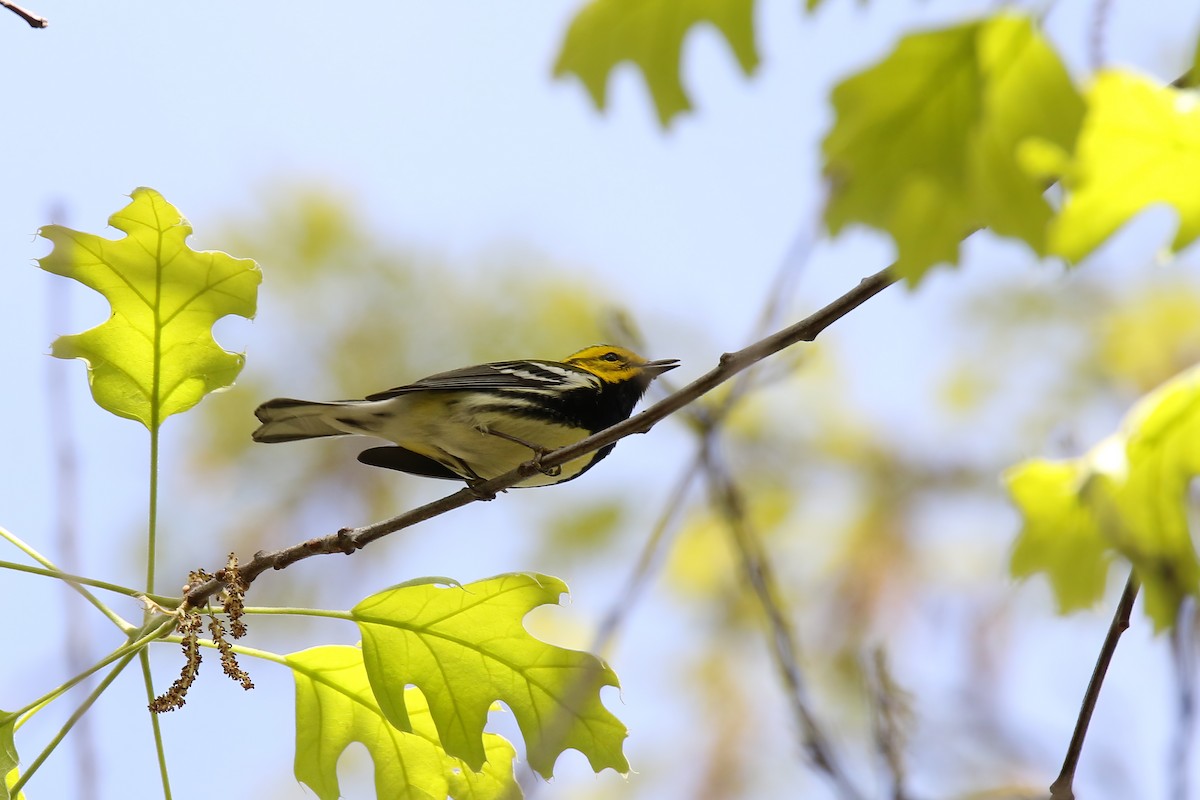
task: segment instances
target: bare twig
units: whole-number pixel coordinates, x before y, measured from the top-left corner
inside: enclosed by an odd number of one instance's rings
[[[863,796],[851,781],[809,703],[800,666],[799,648],[795,632],[786,614],[770,561],[757,534],[749,522],[741,490],[718,461],[712,449],[713,439],[709,436],[703,452],[705,472],[714,503],[723,515],[740,560],[741,568],[765,615],[771,632],[771,652],[785,687],[788,702],[801,738],[803,750],[812,765],[826,775],[836,788],[839,797],[855,800]]]
[[[489,494],[505,490],[539,470],[562,465],[634,433],[644,433],[659,422],[754,364],[798,342],[812,341],[830,325],[894,283],[896,279],[885,269],[863,280],[853,289],[803,320],[755,342],[744,349],[723,355],[717,367],[639,414],[573,444],[548,453],[536,463],[530,461],[507,473],[480,484],[473,490],[467,488],[387,520],[357,528],[347,528],[326,536],[314,538],[274,551],[260,551],[240,569],[247,588],[267,569],[283,569],[300,560],[322,554],[350,554],[385,536],[476,501]],[[188,607],[195,608],[205,603],[223,587],[219,581],[211,580],[189,590],[183,597]]]
[[[891,784],[890,793],[891,800],[905,800],[909,796],[906,789],[906,774],[903,751],[906,743],[906,728],[911,720],[911,711],[907,694],[895,681],[888,666],[886,653],[882,647],[876,647],[873,652],[870,661],[865,665],[870,689],[872,709],[872,732],[876,749],[883,761]]]
[[[50,22],[47,19],[31,12],[6,0],[0,0],[0,7],[6,8],[19,16],[33,28],[46,28]]]
[[[1050,787],[1051,800],[1074,800],[1073,782],[1085,738],[1104,678],[1121,634],[1129,627],[1131,611],[1140,586],[1135,573],[1131,571],[1103,644],[1085,694],[1064,762],[1059,776]]]
[[[1197,619],[1196,604],[1193,597],[1187,597],[1181,605],[1171,632],[1171,647],[1175,672],[1177,700],[1177,720],[1170,761],[1170,796],[1176,800],[1186,800],[1193,795],[1190,790],[1190,762],[1189,757],[1194,737],[1196,709],[1195,687],[1196,671],[1196,647],[1195,630]]]
[[[668,540],[667,533],[671,530],[674,520],[683,507],[683,502],[698,473],[698,462],[693,462],[685,470],[672,490],[641,551],[637,562],[628,577],[621,594],[597,627],[590,652],[602,654],[609,646],[648,584],[654,569],[661,562]]]
[[[1099,71],[1105,65],[1105,35],[1107,31],[1111,8],[1111,0],[1095,0],[1092,12],[1092,17],[1089,34],[1088,53],[1090,66],[1093,71]]]

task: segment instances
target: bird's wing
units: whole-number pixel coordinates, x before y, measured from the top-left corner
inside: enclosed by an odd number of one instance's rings
[[[403,394],[425,391],[463,391],[517,389],[537,390],[570,388],[595,385],[599,380],[585,370],[572,366],[554,362],[536,361],[508,361],[476,365],[433,375],[413,383],[370,395],[366,399],[370,401],[384,400]]]
[[[368,449],[361,452],[358,457],[359,461],[368,465],[390,469],[420,476],[456,480],[464,479],[437,461],[402,447],[396,446],[383,446]]]

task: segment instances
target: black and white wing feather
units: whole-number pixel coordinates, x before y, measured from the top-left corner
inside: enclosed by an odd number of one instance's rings
[[[488,363],[454,370],[429,376],[411,384],[397,387],[367,396],[368,401],[386,400],[403,394],[426,391],[503,391],[556,393],[577,388],[599,389],[601,381],[586,370],[559,363],[527,360]]]

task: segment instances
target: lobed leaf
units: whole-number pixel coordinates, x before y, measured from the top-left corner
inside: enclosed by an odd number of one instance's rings
[[[1025,578],[1039,571],[1046,572],[1062,613],[1090,606],[1102,597],[1111,557],[1106,542],[1088,505],[1079,500],[1089,473],[1085,461],[1080,460],[1064,461],[1031,460],[1010,470],[1005,477],[1011,497],[1024,518],[1024,527],[1015,545],[1011,561],[1011,570],[1014,577]]]
[[[1063,611],[1085,606],[1101,596],[1111,552],[1119,553],[1133,564],[1144,587],[1146,612],[1159,630],[1171,626],[1184,597],[1200,593],[1200,563],[1190,535],[1187,516],[1189,484],[1200,471],[1200,366],[1178,375],[1142,399],[1123,421],[1121,428],[1082,457],[1064,461],[1031,460],[1014,468],[1005,475],[1008,488],[1025,521],[1014,551],[1011,571],[1019,577],[1045,571]]]
[[[1193,190],[1200,176],[1200,95],[1194,90],[1176,90],[1132,73],[1113,70],[1101,74],[1087,92],[1088,108],[1073,159],[1067,164],[1063,180],[1068,192],[1064,207],[1050,230],[1050,250],[1074,262],[1083,259],[1135,215],[1156,203],[1168,204],[1179,214],[1179,225],[1172,247],[1177,250],[1195,241],[1200,232],[1200,196]]]
[[[139,188],[132,193],[130,204],[109,218],[109,224],[127,235],[116,241],[52,224],[38,231],[55,245],[51,253],[39,261],[42,269],[79,281],[105,296],[112,308],[109,320],[83,333],[59,337],[52,345],[52,356],[79,359],[86,361],[93,398],[104,409],[156,429],[166,417],[189,409],[210,392],[229,386],[243,367],[244,357],[222,350],[212,337],[211,326],[221,317],[232,314],[253,318],[261,273],[254,262],[213,251],[196,252],[185,244],[193,229],[178,211],[153,189]]]
[[[677,114],[690,110],[691,104],[680,78],[682,43],[693,26],[711,23],[729,44],[745,74],[752,74],[759,62],[754,33],[754,0],[592,0],[577,13],[569,27],[554,69],[555,77],[573,74],[581,80],[598,109],[605,109],[608,78],[612,70],[622,61],[630,61],[639,68],[650,91],[661,125],[666,128]]]
[[[18,718],[15,714],[0,711],[0,718],[4,718],[0,725],[0,776],[4,776],[0,783],[0,800],[13,800],[11,793],[11,787],[18,780],[19,774],[18,770],[19,760],[14,737],[16,723]],[[24,799],[24,792],[20,792],[16,800]]]
[[[523,628],[524,615],[538,606],[555,603],[567,589],[561,581],[544,575],[508,574],[460,586],[408,584],[381,592],[360,602],[351,612],[362,632],[365,667],[379,705],[392,724],[403,729],[412,716],[403,687],[414,684],[425,697],[445,751],[464,760],[472,769],[478,769],[487,757],[481,740],[489,709],[497,699],[509,706],[523,734],[530,766],[548,779],[559,754],[570,747],[582,752],[596,771],[610,767],[624,774],[629,768],[621,749],[628,731],[600,702],[600,688],[618,685],[616,674],[596,656],[553,646],[535,639]]]
[[[897,272],[914,285],[932,265],[942,262],[957,263],[961,239],[984,226],[1001,235],[1019,238],[1040,254],[1046,252],[1046,229],[1053,213],[1044,196],[1045,181],[1025,164],[1031,153],[1071,151],[1083,114],[1083,103],[1059,57],[1028,17],[1005,14],[981,21],[904,37],[892,53],[876,65],[840,83],[831,93],[837,120],[824,142],[825,172],[831,184],[825,219],[832,233],[858,222],[889,232],[897,244]]]
[[[296,777],[323,800],[335,800],[341,796],[336,769],[339,758],[349,744],[356,741],[366,746],[374,764],[376,797],[403,800],[505,800],[522,796],[511,769],[515,753],[510,743],[495,734],[485,734],[483,744],[486,760],[481,771],[471,771],[463,762],[444,753],[422,695],[416,689],[403,689],[412,731],[405,732],[391,725],[382,713],[370,689],[360,647],[324,645],[285,656],[296,681]]]

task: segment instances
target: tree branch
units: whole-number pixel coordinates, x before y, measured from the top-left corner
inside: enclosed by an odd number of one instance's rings
[[[32,28],[46,28],[50,22],[47,19],[20,7],[7,0],[0,0],[0,7],[6,8],[19,16],[29,24]]]
[[[871,704],[871,725],[875,748],[883,763],[890,782],[890,800],[906,800],[909,796],[906,786],[906,771],[903,752],[906,745],[906,727],[911,724],[912,712],[907,695],[894,679],[889,668],[887,655],[883,647],[874,648],[869,661],[864,662],[864,667]]]
[[[825,732],[809,702],[800,665],[801,660],[797,636],[787,616],[770,560],[757,533],[748,522],[743,493],[726,470],[719,464],[709,436],[702,451],[703,464],[713,503],[723,516],[736,551],[742,571],[764,613],[770,633],[771,652],[786,691],[786,697],[798,731],[804,754],[814,767],[826,775],[834,786],[838,796],[847,800],[858,800],[863,797],[840,762],[831,739]]]
[[[1111,623],[1086,691],[1063,765],[1058,777],[1050,787],[1050,800],[1074,800],[1073,782],[1084,741],[1106,672],[1114,654],[1120,636],[1129,627],[1132,608],[1140,586],[1135,573],[1132,569]]]
[[[645,433],[659,422],[756,363],[796,343],[812,341],[829,326],[895,282],[889,268],[862,280],[857,286],[801,321],[757,341],[742,350],[722,355],[717,367],[640,413],[571,445],[553,451],[540,458],[541,469],[559,466],[635,433]],[[275,551],[260,551],[240,568],[239,575],[248,587],[266,569],[283,569],[296,562],[315,555],[340,553],[348,555],[385,536],[507,489],[536,472],[540,467],[531,460],[505,474],[479,484],[474,490],[467,488],[387,520],[356,528],[347,528],[326,536],[313,538]],[[203,605],[222,589],[222,579],[228,575],[221,569],[213,579],[187,589],[183,600],[191,609]]]

